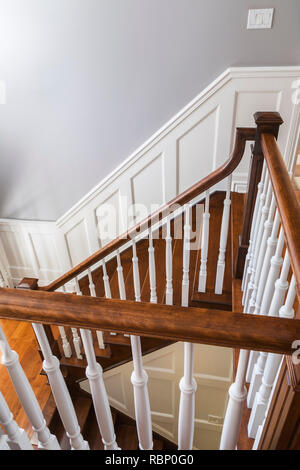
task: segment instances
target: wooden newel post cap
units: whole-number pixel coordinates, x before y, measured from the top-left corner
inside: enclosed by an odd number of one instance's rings
[[[257,126],[257,129],[253,154],[258,155],[263,158],[262,154],[261,143],[261,134],[265,133],[272,134],[277,139],[279,131],[280,125],[282,125],[284,121],[283,120],[278,112],[256,112],[254,115],[254,119]]]

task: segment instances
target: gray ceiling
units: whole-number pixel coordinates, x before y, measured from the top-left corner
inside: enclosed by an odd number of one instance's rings
[[[0,105],[0,217],[45,220],[56,220],[192,98],[229,66],[245,65],[296,65],[300,63],[300,0],[294,0],[28,0],[0,0],[0,79],[7,83],[7,105]],[[247,12],[249,7],[276,7],[273,30],[246,30]]]

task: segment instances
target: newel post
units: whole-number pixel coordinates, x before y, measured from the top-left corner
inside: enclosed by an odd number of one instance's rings
[[[245,260],[249,244],[250,234],[254,209],[257,193],[257,187],[261,177],[264,157],[261,146],[261,133],[268,133],[274,135],[277,139],[280,125],[284,122],[278,112],[258,112],[253,115],[257,126],[255,141],[252,151],[249,175],[248,180],[246,200],[244,211],[242,232],[239,238],[239,246],[236,260],[235,277],[241,279],[243,275]]]

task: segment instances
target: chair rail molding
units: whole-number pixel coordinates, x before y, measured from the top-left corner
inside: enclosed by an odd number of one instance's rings
[[[290,67],[250,67],[229,68],[224,72],[172,118],[66,213],[54,222],[29,221],[6,219],[0,219],[0,253],[3,266],[16,285],[24,277],[37,277],[41,286],[47,284],[92,254],[104,245],[103,236],[98,230],[98,224],[103,218],[102,204],[110,204],[115,210],[118,222],[117,235],[124,231],[126,208],[136,203],[143,204],[151,211],[151,204],[162,205],[217,168],[226,160],[232,149],[234,141],[235,128],[242,126],[253,126],[253,115],[258,109],[262,111],[279,111],[284,121],[278,142],[288,166],[291,168],[296,160],[300,123],[300,104],[293,99],[295,81],[300,77],[300,66]],[[245,157],[232,176],[232,191],[246,192],[251,147],[247,145]],[[226,189],[223,183],[218,185],[217,189]]]

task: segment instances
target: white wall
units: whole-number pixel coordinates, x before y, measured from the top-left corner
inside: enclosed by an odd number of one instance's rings
[[[6,219],[0,219],[0,241],[7,257],[7,264],[15,283],[24,276],[39,277],[41,285],[46,284],[100,248],[101,242],[98,237],[97,222],[103,203],[112,203],[120,219],[119,231],[123,232],[125,215],[124,200],[129,204],[138,203],[150,204],[154,203],[163,204],[218,167],[227,159],[233,146],[235,129],[238,126],[254,126],[253,115],[256,111],[279,111],[285,121],[280,130],[279,144],[286,161],[293,160],[296,156],[297,139],[299,130],[299,104],[294,104],[292,98],[295,91],[291,86],[300,74],[300,68],[274,67],[272,68],[247,68],[229,69],[220,76],[216,80],[129,157],[114,171],[56,222],[28,222]],[[250,150],[248,145],[245,157],[233,175],[233,191],[244,191],[246,187]]]

